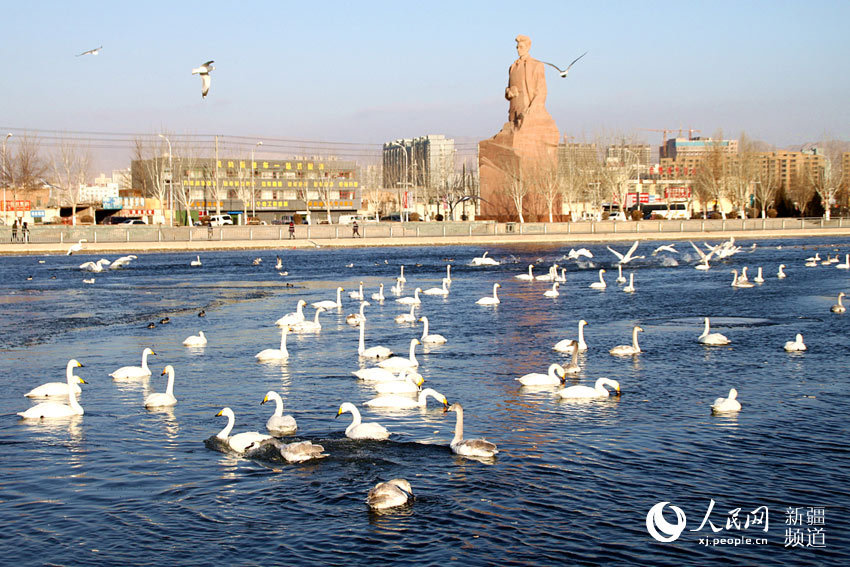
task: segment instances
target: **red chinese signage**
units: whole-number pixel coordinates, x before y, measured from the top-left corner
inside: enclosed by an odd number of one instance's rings
[[[673,187],[669,187],[665,189],[665,199],[681,200],[690,199],[691,197],[691,188],[687,186],[675,186]]]
[[[6,200],[5,203],[2,201],[0,201],[3,205],[3,211],[31,211],[31,202],[27,200]]]

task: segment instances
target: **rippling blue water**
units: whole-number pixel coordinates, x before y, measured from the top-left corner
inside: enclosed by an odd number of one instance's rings
[[[850,251],[850,240],[771,240],[700,273],[678,255],[678,265],[649,255],[652,243],[640,245],[647,258],[631,263],[638,292],[626,295],[614,282],[613,256],[601,245],[591,245],[594,265],[563,260],[569,247],[488,247],[500,267],[468,267],[485,248],[455,247],[280,251],[290,275],[282,278],[273,268],[274,252],[207,252],[202,269],[188,267],[193,254],[140,254],[127,270],[95,274],[95,284],[85,285],[77,265],[96,256],[1,257],[0,373],[6,393],[0,400],[0,519],[4,528],[0,559],[18,564],[422,564],[603,564],[704,565],[717,559],[750,564],[847,565],[847,395],[847,316],[828,311],[849,274],[832,266],[802,267],[806,256]],[[284,365],[257,365],[253,354],[280,343],[274,321],[302,300],[332,299],[338,284],[351,291],[362,280],[369,294],[383,281],[387,293],[403,263],[408,281],[405,290],[439,286],[447,262],[453,265],[449,298],[424,297],[420,311],[449,344],[417,351],[426,384],[466,407],[466,437],[483,436],[497,443],[501,452],[491,464],[457,457],[449,449],[455,417],[430,402],[427,410],[384,412],[362,408],[375,391],[350,376],[357,367],[357,331],[343,320],[357,305],[346,297],[343,310],[324,314],[321,334],[289,337],[290,360]],[[208,450],[202,442],[225,426],[217,411],[228,405],[236,412],[236,431],[262,430],[271,408],[259,404],[267,390],[277,390],[299,425],[298,438],[323,443],[330,457],[299,465],[253,461]],[[557,400],[553,389],[520,389],[514,378],[566,359],[551,348],[560,339],[574,337],[578,319],[589,321],[581,373],[569,383],[591,383],[603,375],[620,381],[622,396],[581,404]],[[43,381],[62,381],[65,364],[72,357],[82,361],[84,417],[29,425],[14,415],[31,404],[22,394]],[[383,343],[403,355],[422,325],[397,325],[392,317],[407,310],[391,300],[368,307],[367,346]],[[413,505],[384,515],[368,512],[364,498],[372,484],[395,477],[408,478],[417,497]],[[675,542],[657,543],[646,530],[647,511],[664,500],[687,514],[687,528]],[[342,401],[355,402],[367,420],[381,421],[393,434],[388,442],[352,442],[343,436],[350,416],[333,419]],[[555,260],[569,268],[557,300],[542,297],[549,284],[520,282],[512,277],[534,262],[541,274]],[[165,389],[159,372],[166,363],[175,366],[177,406],[171,411],[148,412],[141,406],[146,393]],[[107,375],[121,365],[136,364],[145,346],[154,347],[153,378],[143,383],[116,383]],[[741,508],[741,518],[760,506],[769,506],[769,530],[725,528],[730,509]],[[731,289],[731,268],[763,266],[767,282],[753,289]],[[711,416],[709,404],[735,386],[744,409],[736,416]],[[629,342],[631,326],[641,324],[643,353],[632,360],[611,357],[608,348]],[[705,315],[733,343],[709,349],[696,343]],[[816,526],[806,524],[805,509],[824,506],[824,548],[806,547]],[[786,547],[787,507],[801,507],[803,546]],[[700,537],[764,536],[766,544],[703,546]],[[200,351],[182,347],[183,338],[204,329],[210,344]],[[502,304],[495,308],[473,304],[500,281]],[[800,331],[810,350],[788,355],[781,346]],[[589,290],[599,267],[607,268],[608,290]],[[721,532],[699,526],[713,498],[711,521]],[[779,262],[787,264],[785,281],[774,278]],[[689,244],[677,245],[693,260]]]

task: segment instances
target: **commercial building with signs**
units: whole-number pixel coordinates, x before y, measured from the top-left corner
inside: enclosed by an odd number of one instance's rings
[[[390,188],[410,186],[424,188],[438,188],[443,186],[454,172],[455,141],[442,135],[433,134],[411,139],[401,139],[385,143],[383,147],[383,187]]]
[[[227,158],[217,160],[209,158],[194,159],[172,156],[170,162],[175,174],[172,187],[168,155],[159,158],[132,161],[132,188],[145,196],[161,197],[164,202],[172,201],[174,210],[187,210],[201,218],[219,212],[242,216],[244,212],[262,222],[285,221],[297,216],[314,223],[328,221],[328,210],[333,223],[342,214],[355,214],[361,205],[361,187],[356,162],[329,158],[299,158],[275,160],[258,160]]]

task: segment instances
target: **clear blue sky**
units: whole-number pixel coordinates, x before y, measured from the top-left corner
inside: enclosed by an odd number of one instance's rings
[[[641,132],[637,128],[696,128],[707,136],[721,129],[726,137],[736,137],[742,132],[783,148],[829,136],[850,140],[849,1],[511,2],[507,1],[397,2],[98,2],[5,2],[0,33],[0,126],[52,130],[151,133],[164,129],[178,133],[262,136],[377,144],[393,139],[439,133],[469,141],[493,136],[506,120],[508,105],[503,96],[508,66],[516,57],[514,38],[519,32],[532,38],[531,56],[563,65],[588,50],[566,80],[547,70],[548,108],[563,134],[588,139],[597,134],[637,135],[657,146],[661,133]],[[201,100],[199,79],[189,71],[207,59],[215,59],[210,96]],[[104,49],[98,57],[73,55],[101,45]]]

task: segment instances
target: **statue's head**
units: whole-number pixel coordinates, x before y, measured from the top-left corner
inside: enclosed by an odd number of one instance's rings
[[[518,35],[516,38],[518,55],[521,57],[525,55],[529,52],[531,44],[531,40],[528,36],[522,35]]]

